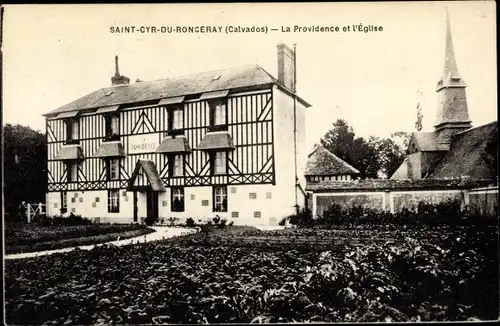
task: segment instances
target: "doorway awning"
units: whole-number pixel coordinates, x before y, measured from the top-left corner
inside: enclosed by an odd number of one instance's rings
[[[80,145],[64,145],[57,154],[54,159],[55,160],[61,161],[70,160],[82,160],[84,159],[84,155]]]
[[[235,148],[231,135],[227,132],[209,132],[205,134],[205,135],[196,149],[203,150],[227,150]]]
[[[137,188],[150,186],[153,191],[161,192],[165,192],[166,190],[160,177],[155,165],[153,161],[143,159],[139,159],[136,164],[135,168],[130,179],[129,178],[127,190],[133,190]]]
[[[184,137],[179,137],[175,138],[165,138],[155,152],[160,153],[170,154],[179,153],[183,153],[190,152],[191,150],[188,142],[186,138]]]
[[[122,143],[119,141],[112,141],[108,142],[105,142],[101,143],[101,144],[97,151],[93,156],[93,157],[98,158],[119,157],[123,157],[126,155],[125,154]]]

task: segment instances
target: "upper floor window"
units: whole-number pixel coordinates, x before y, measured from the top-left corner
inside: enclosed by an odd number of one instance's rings
[[[108,193],[108,212],[111,213],[115,213],[119,212],[119,190],[109,190]]]
[[[66,140],[69,142],[78,140],[79,136],[79,123],[78,118],[71,118],[66,120]]]
[[[214,187],[213,190],[213,194],[214,198],[213,203],[214,201],[213,211],[216,212],[227,212],[227,187],[223,186],[219,186],[221,187]]]
[[[119,136],[119,115],[117,114],[109,114],[105,116],[105,125],[106,131],[105,131],[107,139],[116,138]]]
[[[173,105],[168,107],[168,130],[176,130],[183,129],[184,125],[183,114],[183,109],[182,105]]]
[[[184,189],[182,188],[171,188],[171,211],[174,212],[183,212],[184,210]]]
[[[211,158],[212,160],[211,164],[212,168],[212,174],[217,175],[226,174],[227,160],[227,153],[224,151],[221,151],[213,153]]]
[[[119,180],[120,172],[119,174],[120,168],[120,164],[119,159],[109,159],[107,162],[107,166],[108,180]]]
[[[226,105],[225,100],[221,99],[210,102],[210,125],[213,126],[222,125],[226,125],[227,123],[226,110]]]
[[[68,162],[67,165],[67,182],[74,182],[78,181],[78,163],[76,162]]]
[[[183,156],[181,155],[175,155],[174,160],[173,176],[182,176],[183,174]]]

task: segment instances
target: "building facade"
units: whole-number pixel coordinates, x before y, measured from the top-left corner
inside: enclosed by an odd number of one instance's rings
[[[311,105],[295,94],[294,51],[282,44],[278,44],[278,80],[259,66],[248,66],[156,81],[130,83],[129,79],[119,74],[117,57],[112,87],[101,89],[51,112],[46,115],[48,156],[47,167],[48,186],[47,199],[48,214],[74,213],[103,222],[142,222],[146,217],[177,218],[181,222],[189,217],[198,220],[208,219],[217,215],[237,224],[254,225],[276,225],[282,217],[294,213],[297,207],[305,206],[303,171],[305,167],[305,109]],[[290,168],[291,161],[296,163],[297,169]]]

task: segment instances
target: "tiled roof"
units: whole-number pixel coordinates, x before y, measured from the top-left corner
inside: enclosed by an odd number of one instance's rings
[[[317,145],[315,149],[309,155],[306,166],[305,173],[306,176],[313,175],[331,175],[354,174],[359,174],[360,172],[356,169],[320,145]]]
[[[434,132],[414,132],[413,134],[412,132],[412,137],[415,141],[420,151],[436,151],[443,150],[442,148],[438,148],[437,143],[437,134]]]
[[[243,88],[273,84],[283,87],[277,83],[277,80],[261,67],[257,65],[251,65],[234,68],[200,73],[187,76],[170,78],[152,81],[145,81],[132,84],[109,87],[100,89],[78,99],[46,114],[46,116],[52,116],[57,113],[97,108],[107,106],[156,100],[164,98],[176,97],[186,95],[192,95],[216,91]],[[302,99],[298,97],[298,100],[307,106],[311,106]]]
[[[190,151],[190,147],[186,138],[184,137],[179,137],[175,138],[165,138],[155,152],[160,153],[181,153],[188,152]]]
[[[111,157],[121,157],[125,156],[125,155],[122,143],[118,141],[114,141],[110,142],[105,142],[101,143],[101,144],[97,151],[93,156],[94,157],[100,158]]]
[[[141,168],[144,172],[149,183],[153,191],[164,192],[166,190],[160,177],[153,161],[143,159],[139,159],[137,163],[131,178],[129,180],[128,185],[128,189],[131,190],[134,188],[134,182],[137,175]]]
[[[424,179],[410,180],[374,179],[365,179],[345,182],[337,181],[329,181],[311,182],[307,184],[306,191],[311,191],[315,192],[322,191],[357,191],[361,190],[368,191],[373,191],[413,189],[436,189],[471,188],[492,184],[495,181],[489,180],[480,180],[472,181],[469,179],[454,178],[456,179]]]
[[[202,150],[213,150],[234,149],[235,147],[232,138],[228,132],[209,132],[205,134],[202,140],[198,145],[197,149]]]
[[[498,121],[464,131],[452,137],[450,149],[439,163],[428,176],[428,178],[446,178],[468,176],[475,180],[496,178],[498,174],[496,163],[497,157]]]
[[[64,145],[57,154],[55,158],[53,159],[62,161],[65,160],[80,160],[84,159],[84,155],[80,145]]]

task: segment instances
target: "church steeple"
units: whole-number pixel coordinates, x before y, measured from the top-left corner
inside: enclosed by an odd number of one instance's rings
[[[446,32],[444,69],[443,74],[437,85],[438,100],[438,105],[435,125],[435,129],[438,134],[438,143],[445,147],[449,145],[451,136],[456,133],[467,129],[471,127],[468,112],[465,88],[466,84],[460,76],[459,73],[454,51],[449,15],[446,8]]]
[[[111,76],[112,86],[126,85],[130,83],[130,79],[129,78],[125,76],[121,76],[119,72],[118,60],[118,56],[116,54],[115,59],[115,74],[112,78]]]

